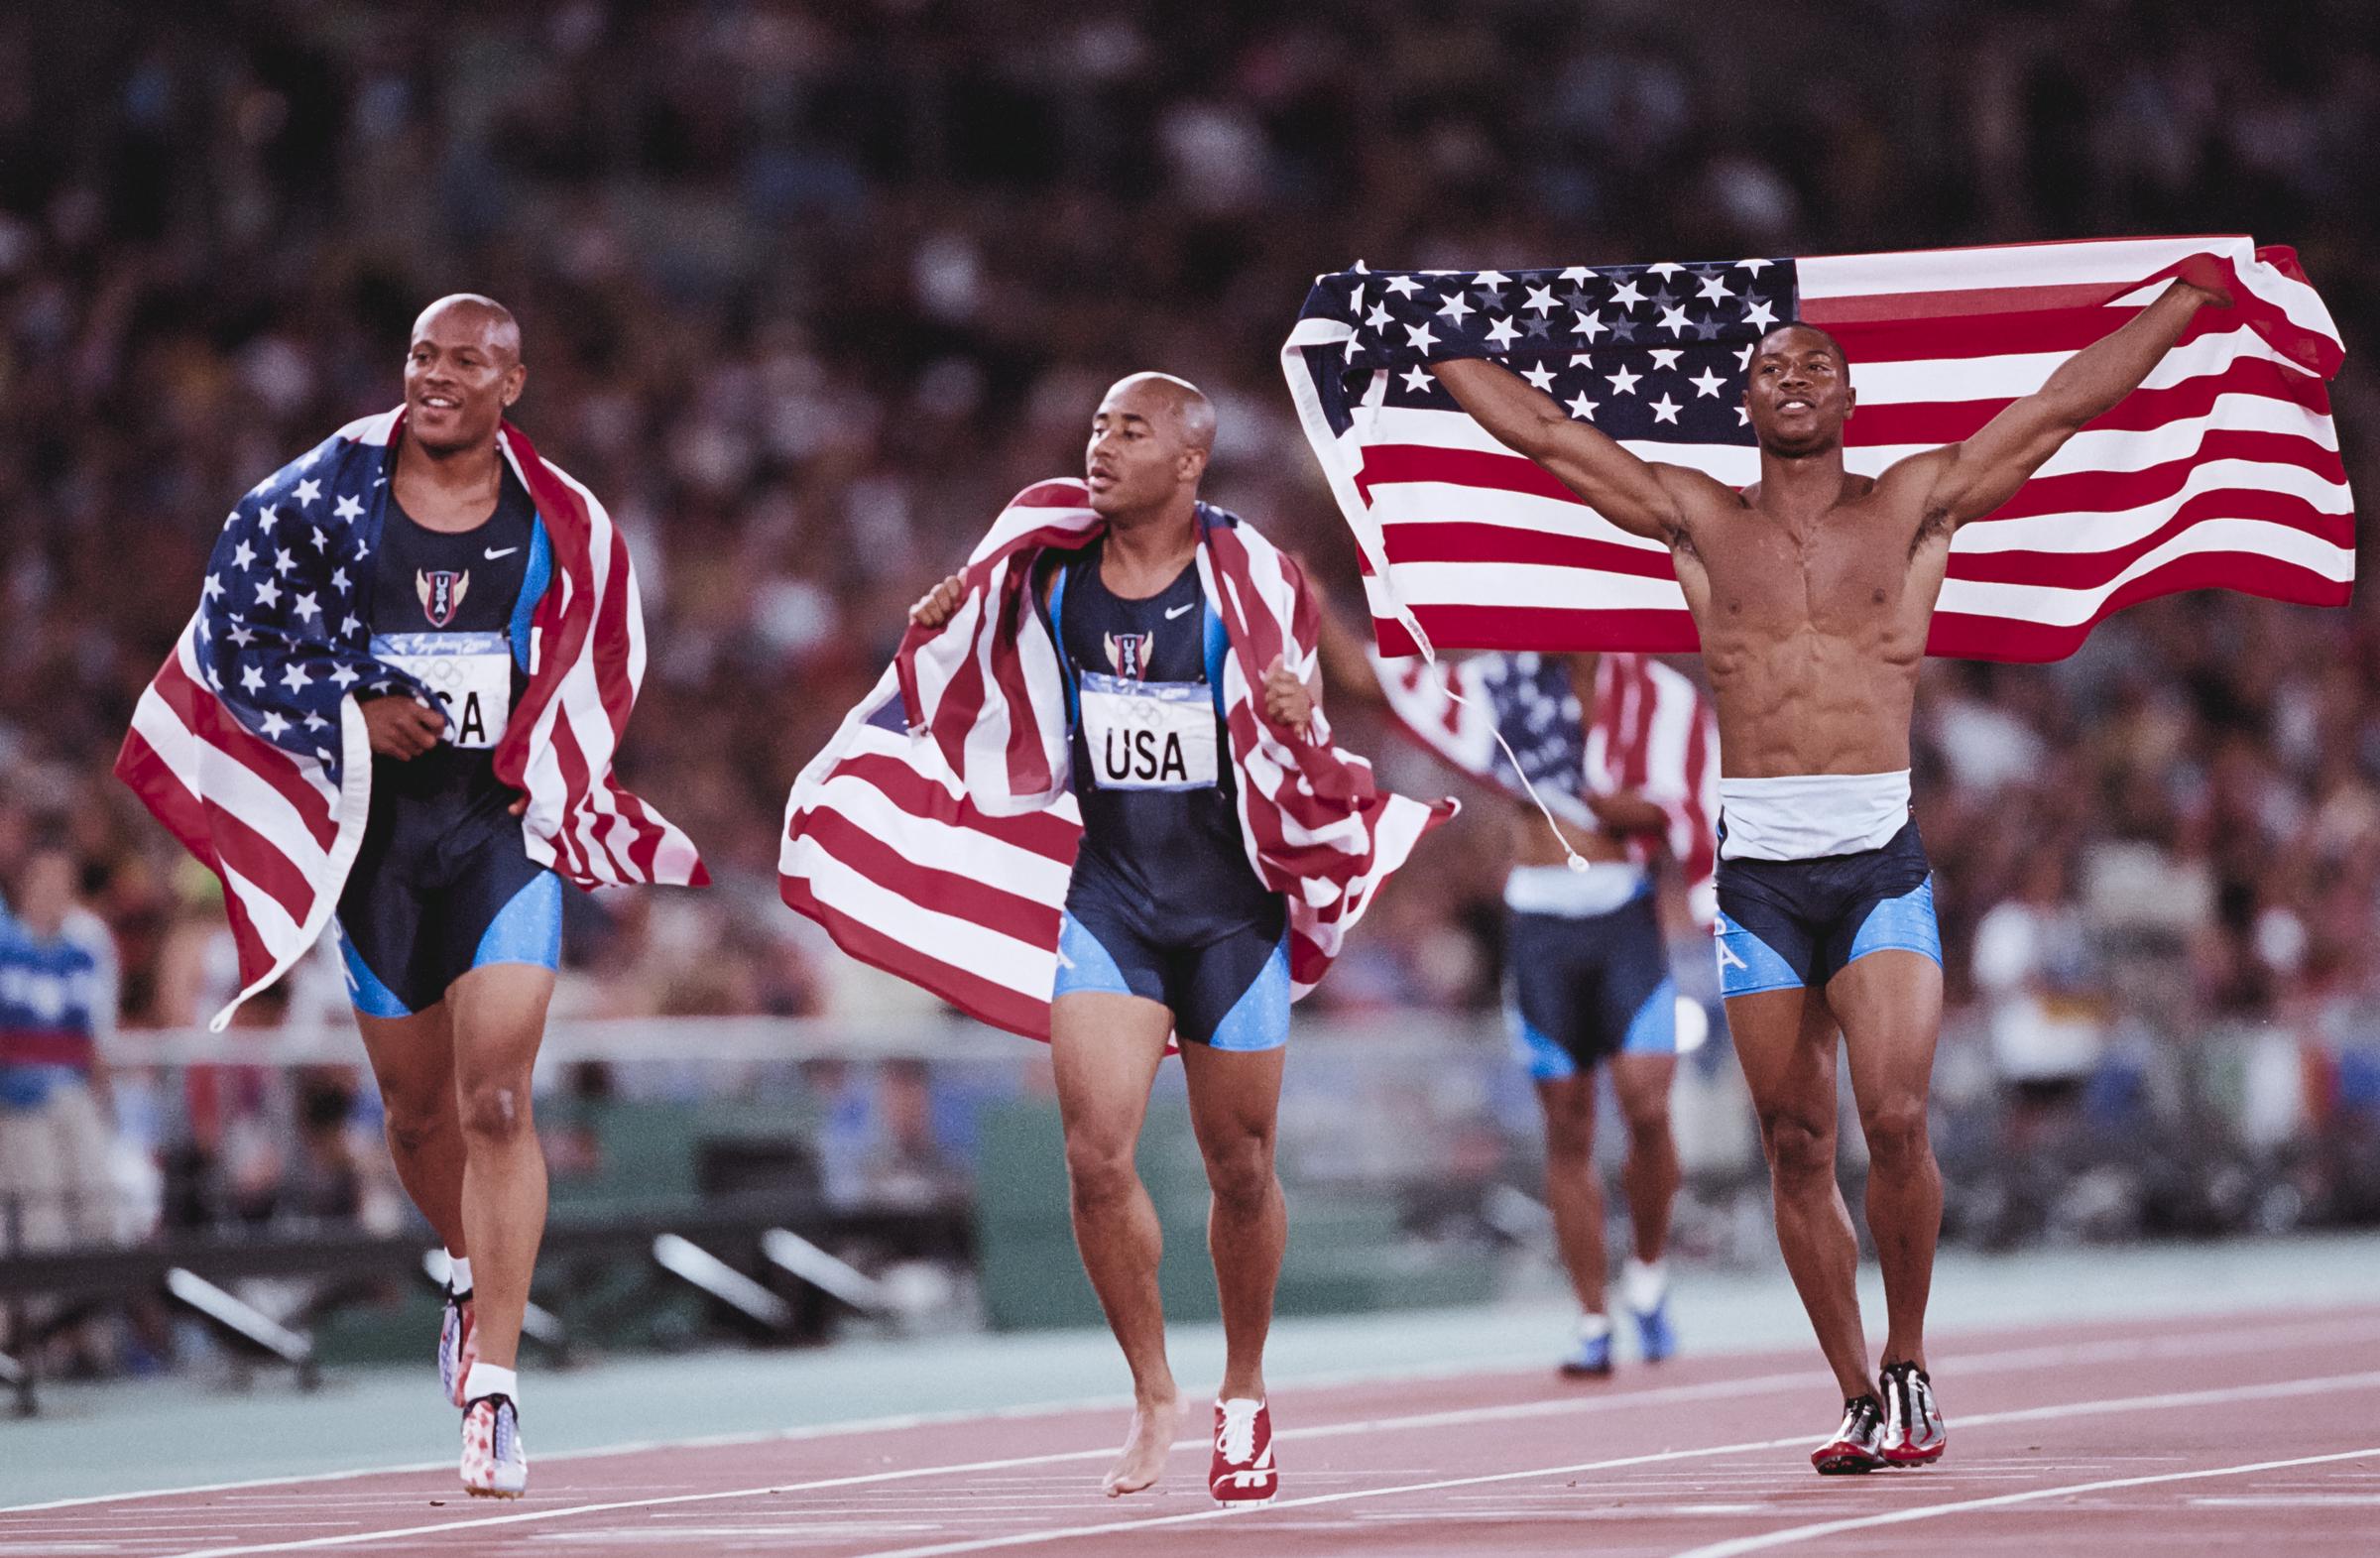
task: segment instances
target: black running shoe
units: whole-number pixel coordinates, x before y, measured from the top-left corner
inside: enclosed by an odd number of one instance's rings
[[[1812,1464],[1821,1475],[1862,1474],[1888,1465],[1880,1451],[1884,1430],[1883,1406],[1874,1394],[1846,1399],[1844,1419],[1835,1436],[1812,1453]]]
[[[1879,1452],[1885,1461],[1896,1468],[1930,1465],[1940,1459],[1947,1448],[1947,1430],[1927,1374],[1911,1361],[1885,1366],[1880,1380],[1884,1405],[1884,1430]]]

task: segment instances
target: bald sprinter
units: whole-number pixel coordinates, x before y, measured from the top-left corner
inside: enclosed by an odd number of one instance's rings
[[[1178,1036],[1195,1129],[1212,1192],[1209,1238],[1228,1348],[1208,1479],[1211,1496],[1226,1504],[1264,1501],[1278,1489],[1261,1364],[1287,1230],[1272,1149],[1290,1008],[1285,902],[1250,867],[1236,806],[1241,775],[1222,716],[1222,669],[1230,641],[1197,562],[1203,535],[1242,523],[1198,498],[1217,429],[1212,402],[1184,379],[1149,371],[1119,380],[1095,410],[1084,461],[1089,506],[1107,523],[1080,550],[1048,549],[1034,579],[1065,679],[1073,787],[1084,825],[1062,917],[1050,1042],[1079,1252],[1132,1376],[1136,1406],[1125,1446],[1104,1480],[1111,1497],[1136,1493],[1156,1483],[1176,1434],[1181,1397],[1167,1361],[1158,1280],[1160,1226],[1133,1159],[1146,1102],[1170,1035]],[[1276,658],[1260,690],[1269,721],[1304,733],[1314,709],[1309,689]],[[912,608],[911,619],[930,629],[946,624],[964,596],[964,581],[954,574]]]
[[[528,681],[528,615],[550,582],[549,548],[529,492],[500,445],[501,426],[527,384],[519,322],[498,300],[460,293],[429,303],[412,328],[387,507],[358,607],[370,626],[372,655],[441,692],[437,708],[387,682],[357,688],[374,755],[371,814],[338,907],[337,932],[358,1022],[384,1101],[388,1141],[403,1184],[445,1243],[453,1275],[438,1354],[442,1392],[465,1411],[461,1479],[473,1496],[519,1497],[527,1480],[518,1416],[517,1348],[547,1205],[544,1164],[531,1119],[531,1075],[558,966],[562,882],[526,852],[521,795],[496,778],[493,752]]]

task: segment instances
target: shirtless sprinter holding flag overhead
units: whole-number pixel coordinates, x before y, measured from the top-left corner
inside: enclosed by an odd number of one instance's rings
[[[1759,445],[1760,479],[1739,493],[1696,470],[1642,460],[1501,366],[1475,358],[1434,363],[1430,370],[1487,431],[1547,470],[1614,526],[1668,544],[1701,641],[1722,734],[1719,956],[1730,1026],[1760,1120],[1782,1252],[1846,1402],[1841,1429],[1812,1455],[1822,1474],[1932,1463],[1948,1443],[1925,1365],[1923,1324],[1942,1210],[1941,1178],[1928,1139],[1927,1103],[1944,994],[1930,871],[1910,809],[1910,724],[1920,662],[1956,529],[1994,512],[2074,434],[2139,387],[2206,303],[2229,307],[2229,294],[2180,279],[2129,320],[2062,365],[2038,391],[2007,406],[1971,438],[1904,458],[1873,479],[1845,471],[1842,432],[1856,404],[1841,345],[1826,331],[1797,321],[1768,332],[1751,359],[1744,406]],[[1889,1323],[1880,1378],[1871,1377],[1854,1282],[1857,1244],[1835,1174],[1839,1025],[1871,1164],[1866,1203],[1885,1287]]]

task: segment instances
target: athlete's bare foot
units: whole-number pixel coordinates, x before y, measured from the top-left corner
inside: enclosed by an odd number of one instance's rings
[[[1158,1482],[1178,1429],[1179,1399],[1175,1397],[1157,1401],[1136,1402],[1126,1446],[1102,1483],[1107,1495],[1112,1498],[1143,1491]]]

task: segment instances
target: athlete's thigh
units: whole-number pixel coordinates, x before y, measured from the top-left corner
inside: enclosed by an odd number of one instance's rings
[[[456,1076],[466,1090],[476,1082],[511,1080],[528,1075],[542,1039],[547,1008],[557,980],[553,970],[533,963],[501,962],[470,969],[452,982],[442,1006],[450,1013]]]
[[[1592,1069],[1566,1075],[1535,1078],[1534,1086],[1546,1124],[1549,1150],[1574,1154],[1591,1152],[1594,1144],[1598,1100],[1597,1079]]]
[[[1070,1142],[1126,1149],[1138,1138],[1149,1091],[1164,1054],[1173,1015],[1162,1004],[1141,997],[1105,992],[1079,991],[1058,996],[1052,1003],[1051,1060],[1061,1116]]]
[[[1843,1023],[1854,1096],[1863,1113],[1895,1098],[1922,1097],[1928,1092],[1943,1012],[1943,972],[1939,964],[1920,952],[1895,948],[1868,953],[1845,966],[1829,984],[1826,997]]]
[[[1253,1051],[1225,1050],[1188,1042],[1181,1048],[1194,1132],[1204,1154],[1211,1158],[1242,1142],[1273,1139],[1286,1054],[1285,1046]]]
[[[1756,1110],[1764,1125],[1786,1120],[1831,1140],[1835,1127],[1838,1066],[1835,1019],[1824,993],[1797,986],[1726,998],[1726,1005],[1730,1035]]]
[[[355,1015],[369,1063],[386,1105],[415,1117],[436,1111],[451,1097],[454,1080],[454,1052],[448,1003],[442,1001],[411,1016],[396,1018],[375,1017],[359,1010]]]
[[[1667,1117],[1677,1065],[1676,1054],[1642,1053],[1620,1053],[1608,1061],[1615,1100],[1622,1118],[1633,1124]]]

